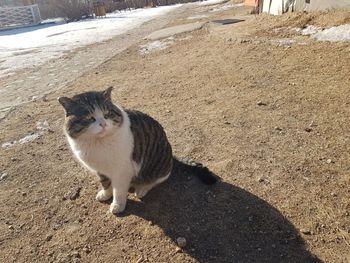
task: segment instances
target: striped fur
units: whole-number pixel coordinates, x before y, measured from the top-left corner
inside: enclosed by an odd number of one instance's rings
[[[126,110],[126,112],[130,120],[131,130],[134,140],[133,159],[140,167],[138,175],[133,178],[132,183],[136,185],[151,183],[165,176],[171,172],[173,159],[171,146],[161,125],[155,120],[142,112]]]
[[[77,95],[71,98],[63,97],[58,99],[66,111],[65,132],[75,157],[87,168],[98,176],[103,189],[96,196],[97,201],[105,201],[113,197],[110,211],[115,214],[123,211],[126,204],[127,194],[130,187],[134,188],[136,197],[141,198],[156,185],[166,180],[174,171],[188,172],[199,177],[205,184],[212,184],[216,182],[216,177],[206,168],[196,163],[186,163],[179,161],[173,157],[171,145],[168,141],[165,131],[159,123],[148,115],[138,111],[126,110],[112,103],[111,96],[112,87],[102,92],[88,92]]]

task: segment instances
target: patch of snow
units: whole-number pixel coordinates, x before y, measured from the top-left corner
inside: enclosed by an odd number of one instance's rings
[[[140,53],[143,54],[148,54],[156,51],[165,49],[171,45],[174,41],[174,37],[170,37],[166,39],[161,41],[157,40],[156,41],[150,42],[144,45],[140,45]]]
[[[315,34],[319,32],[320,30],[321,32],[321,28],[311,25],[309,25],[305,28],[300,30],[299,32],[301,32],[301,34],[306,36]]]
[[[237,4],[227,4],[222,6],[216,7],[209,11],[210,12],[216,12],[228,10],[234,8],[236,8],[244,6],[244,3],[241,3]]]
[[[296,40],[292,39],[285,38],[287,39],[282,39],[272,40],[272,43],[278,46],[286,46],[284,47],[288,46],[287,47],[292,45],[292,44],[296,43]]]
[[[175,41],[175,40],[179,41],[183,41],[188,40],[192,38],[192,35],[187,35],[187,36],[180,38],[176,38],[173,36],[171,36],[163,40],[158,40],[151,42],[148,43],[144,45],[140,45],[140,50],[138,51],[142,54],[148,54],[154,52],[158,50],[162,50],[167,48],[172,45]]]
[[[36,123],[36,129],[41,131],[50,130],[50,127],[47,121],[40,121]]]
[[[206,0],[208,1],[197,2],[197,4],[203,6],[208,5],[212,5],[221,3],[227,0]]]
[[[18,141],[19,144],[23,144],[31,142],[41,137],[42,134],[40,133],[33,133],[35,134],[31,134],[26,136],[22,138]]]
[[[44,135],[44,131],[49,131],[51,130],[49,125],[47,121],[40,121],[36,123],[36,130],[38,130],[38,132],[35,132],[25,136],[22,138],[18,140],[15,140],[10,142],[6,142],[2,144],[2,148],[4,148],[4,149],[12,147],[18,144],[23,144],[32,142],[38,139],[43,135]]]
[[[4,75],[16,70],[40,65],[51,59],[57,58],[61,56],[65,53],[77,48],[99,42],[105,41],[114,37],[114,36],[122,34],[133,28],[137,27],[143,23],[156,17],[167,13],[181,6],[180,4],[169,6],[163,6],[155,8],[147,8],[128,11],[121,13],[120,12],[107,14],[106,18],[90,19],[65,24],[47,23],[36,26],[10,30],[0,31],[0,76]]]
[[[7,142],[2,144],[2,148],[4,149],[9,148],[15,145],[16,143],[17,145],[17,141],[10,141],[12,142]]]
[[[192,20],[204,18],[209,17],[208,15],[194,15],[196,16],[191,16],[186,19]]]
[[[317,33],[311,36],[314,39],[320,41],[342,42],[345,42],[350,41],[350,24],[347,24],[339,26],[330,28]]]
[[[41,24],[52,23],[64,23],[67,21],[63,18],[50,18],[48,19],[42,20]]]

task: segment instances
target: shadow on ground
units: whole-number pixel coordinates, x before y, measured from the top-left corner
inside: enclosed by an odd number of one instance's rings
[[[168,236],[175,242],[178,237],[186,237],[187,245],[183,251],[200,262],[270,262],[304,262],[322,262],[307,251],[303,240],[290,222],[276,209],[260,198],[240,188],[224,182],[220,182],[213,186],[205,186],[195,178],[190,179],[183,175],[175,175],[160,187],[154,189],[143,199],[144,203],[129,200],[127,208],[123,216],[134,214],[159,225]]]

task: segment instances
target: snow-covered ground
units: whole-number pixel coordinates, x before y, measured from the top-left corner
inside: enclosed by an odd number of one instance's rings
[[[208,5],[212,5],[222,3],[226,1],[227,0],[206,0],[208,1],[204,1],[198,2],[198,5],[205,5],[203,6]]]
[[[316,33],[311,37],[319,41],[324,41],[339,42],[343,42],[350,41],[350,24],[340,25],[342,26],[333,27]]]
[[[154,8],[139,9],[108,14],[106,18],[92,19],[69,23],[48,23],[36,26],[18,29],[4,31],[0,31],[0,77],[10,73],[16,70],[36,66],[42,64],[51,59],[59,57],[65,52],[70,51],[76,48],[107,40],[117,35],[122,34],[131,29],[137,27],[143,23],[156,17],[164,14],[182,5],[174,5],[170,6],[165,6]]]

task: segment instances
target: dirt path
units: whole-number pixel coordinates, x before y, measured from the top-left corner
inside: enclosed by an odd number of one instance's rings
[[[149,43],[145,40],[133,45],[93,70],[87,72],[66,87],[47,96],[45,101],[39,100],[18,107],[0,123],[0,143],[17,140],[31,133],[37,133],[37,122],[47,121],[50,127],[35,141],[0,150],[0,262],[249,262],[318,262],[349,263],[350,225],[350,154],[349,119],[350,49],[347,43],[314,42],[289,30],[286,25],[296,26],[311,21],[304,13],[287,17],[248,16],[245,9],[226,11],[209,19],[240,17],[247,20],[241,23],[223,26],[210,23],[199,31],[175,37],[167,48],[147,54],[140,53],[140,46]],[[100,89],[110,85],[114,85],[113,99],[123,106],[144,111],[158,119],[165,128],[176,155],[202,161],[223,180],[212,187],[206,187],[189,175],[181,174],[173,175],[170,180],[152,191],[140,202],[130,194],[126,212],[120,217],[112,216],[108,211],[109,204],[97,203],[94,198],[99,186],[98,180],[82,169],[72,157],[62,132],[63,112],[56,99],[60,94],[70,95],[93,89]],[[180,250],[176,244],[177,237],[185,237],[188,244]],[[322,22],[334,17],[334,13],[322,14]],[[186,23],[187,19],[180,19],[170,24]],[[281,41],[292,38],[295,42]]]

